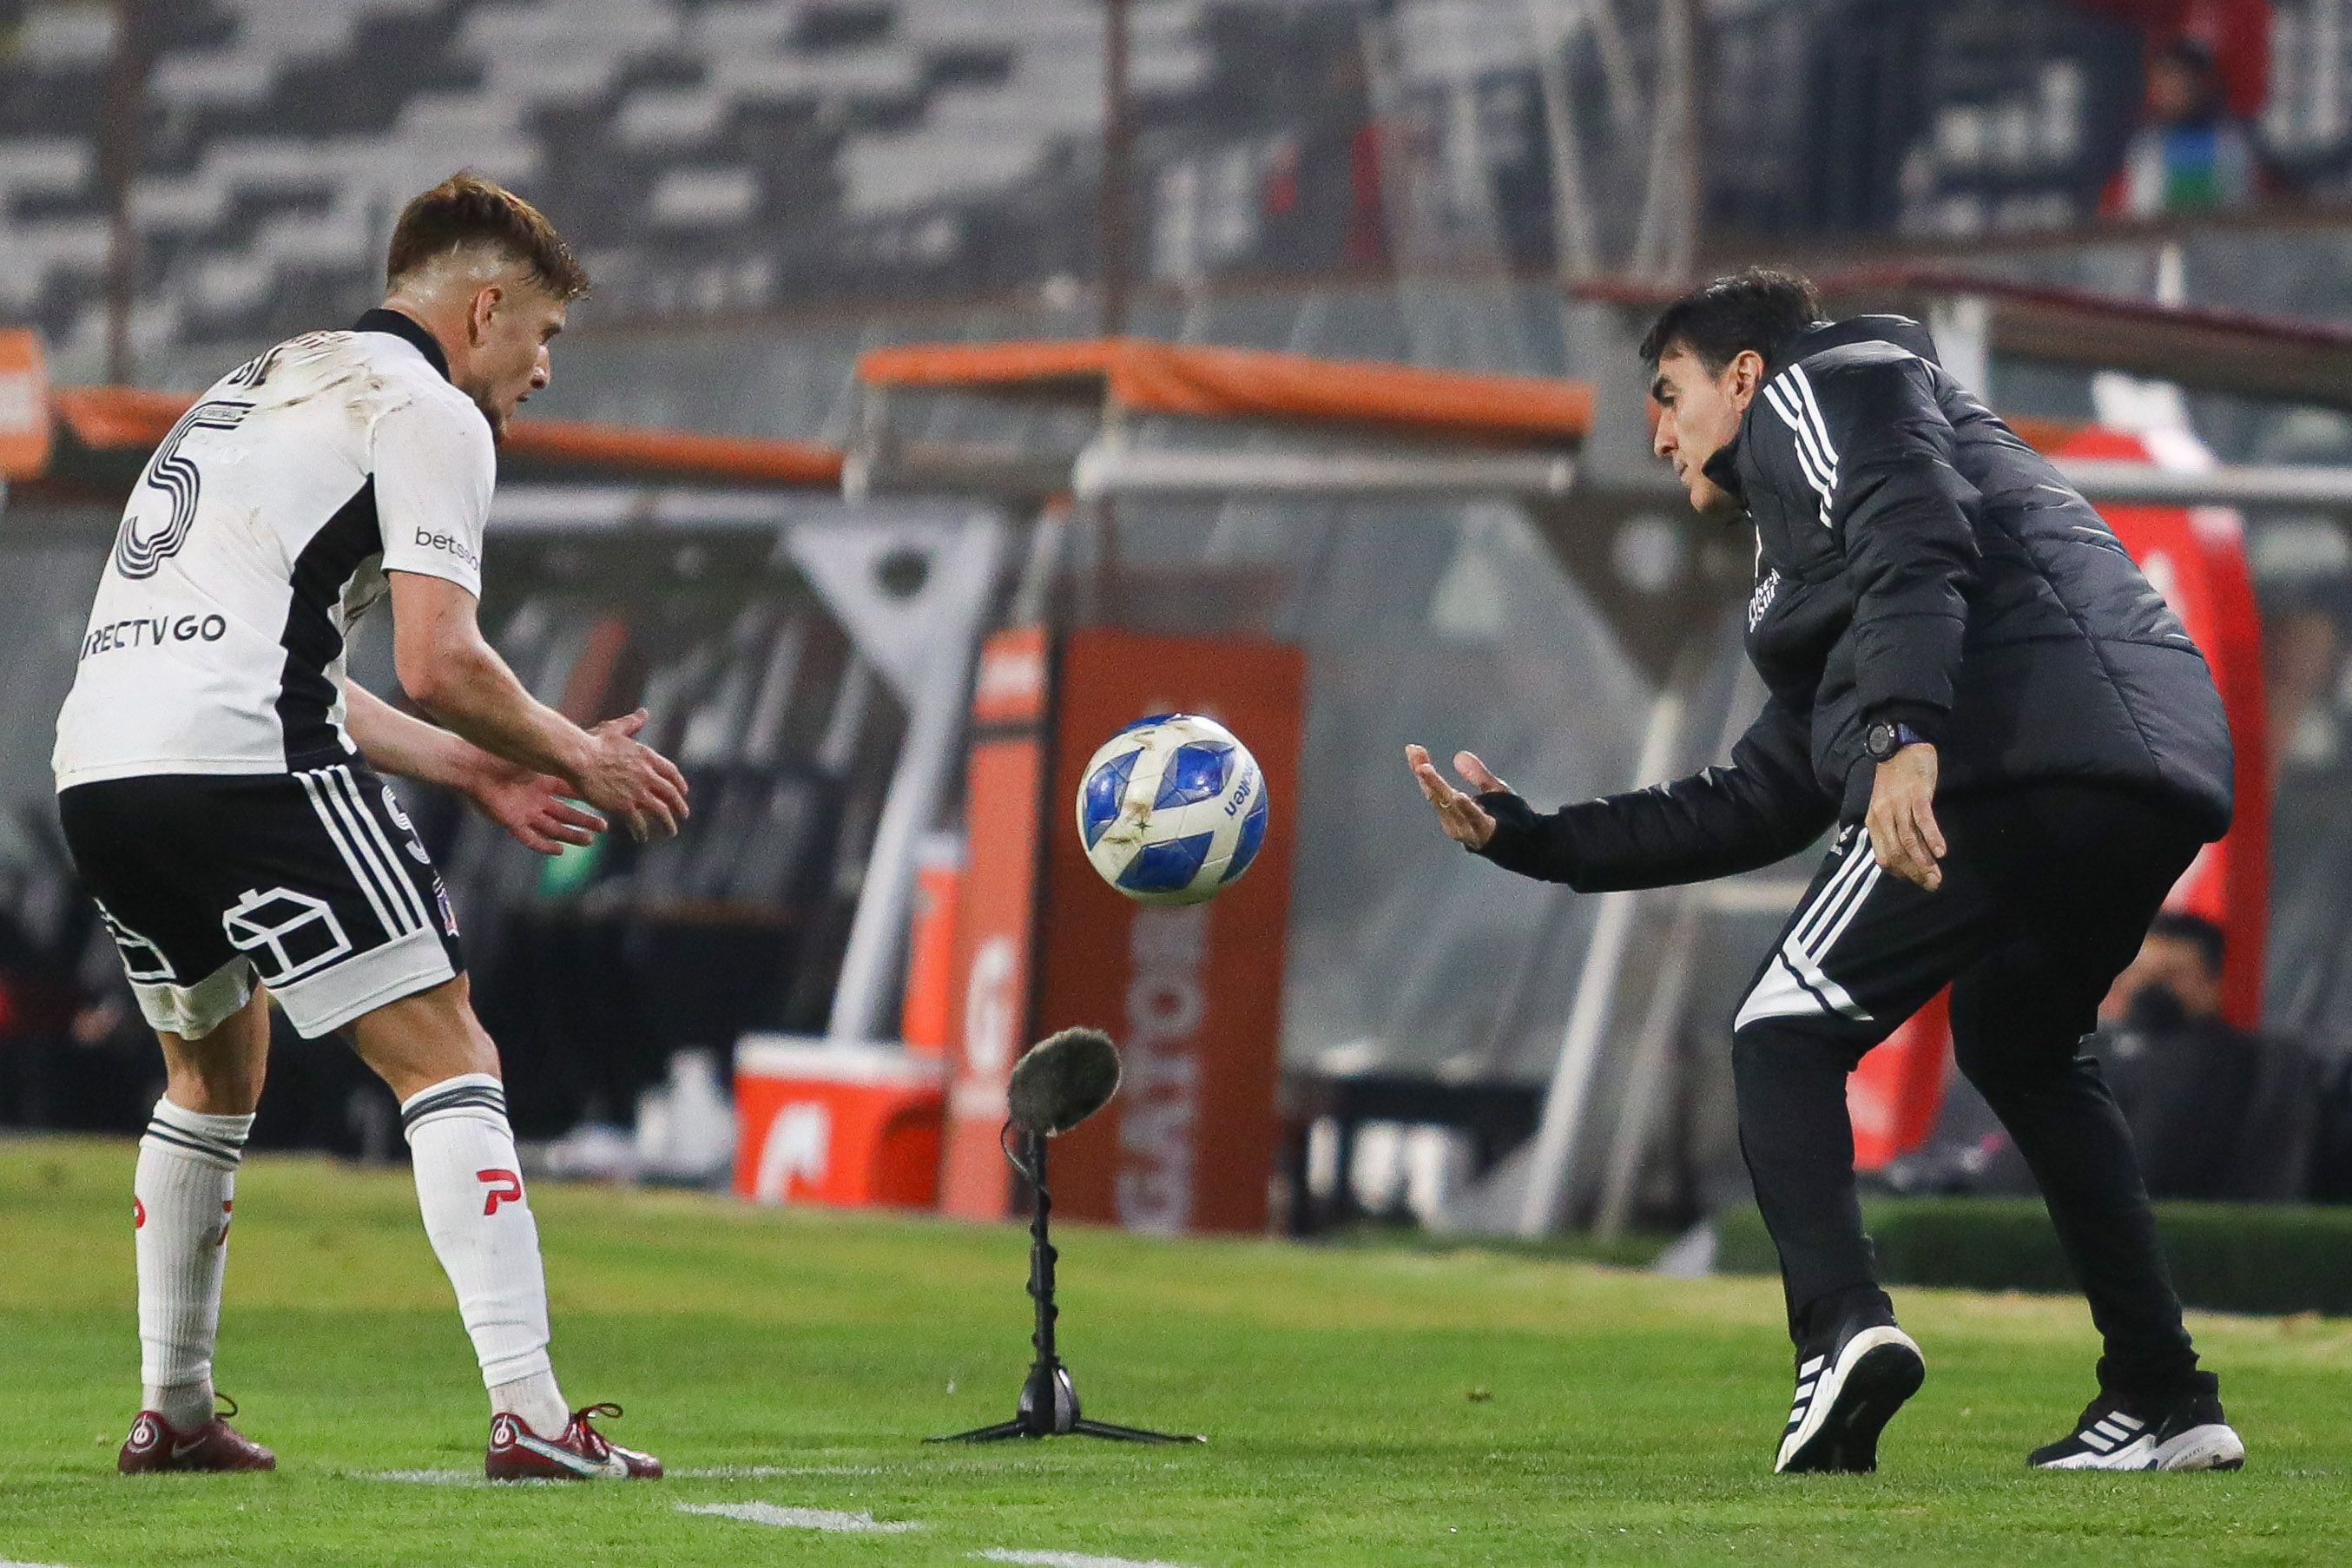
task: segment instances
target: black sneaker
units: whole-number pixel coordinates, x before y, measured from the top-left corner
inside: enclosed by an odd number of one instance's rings
[[[1829,1342],[1808,1346],[1798,1352],[1796,1398],[1776,1459],[1775,1473],[1825,1472],[1867,1473],[1875,1470],[1877,1439],[1883,1427],[1924,1381],[1924,1359],[1916,1344],[1895,1324],[1857,1318],[1842,1322]]]
[[[2227,1422],[2216,1392],[2210,1388],[2178,1394],[2168,1402],[2144,1400],[2104,1392],[2087,1405],[2071,1436],[2032,1451],[2028,1465],[2040,1468],[2126,1470],[2235,1470],[2244,1464],[2244,1445]]]

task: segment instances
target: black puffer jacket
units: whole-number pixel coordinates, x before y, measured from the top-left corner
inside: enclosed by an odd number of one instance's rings
[[[2104,782],[2170,803],[2211,838],[2226,830],[2231,812],[2231,743],[2219,695],[2202,655],[2097,514],[2048,464],[1940,368],[1926,329],[1901,316],[1867,316],[1811,328],[1783,360],[1706,473],[1744,501],[1759,543],[1747,646],[1770,697],[1723,769],[1539,816],[1517,795],[1482,796],[1499,828],[1483,853],[1512,870],[1590,890],[1675,884],[1756,868],[1801,849],[1834,821],[1862,816],[1874,776],[1863,751],[1865,729],[1881,719],[1908,723],[1938,745],[1940,796],[2041,781]]]

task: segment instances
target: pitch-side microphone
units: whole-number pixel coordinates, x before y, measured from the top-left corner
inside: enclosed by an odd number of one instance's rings
[[[1056,1351],[1055,1267],[1058,1255],[1049,1238],[1051,1199],[1048,1179],[1049,1139],[1079,1124],[1111,1100],[1120,1083],[1120,1061],[1111,1038],[1098,1028],[1076,1027],[1060,1030],[1027,1051],[1014,1066],[1007,1088],[1008,1131],[1018,1129],[1019,1137],[1003,1142],[1004,1154],[1029,1184],[1032,1208],[1029,1293],[1034,1304],[1034,1360],[1018,1398],[1014,1418],[929,1441],[981,1442],[1073,1434],[1122,1441],[1156,1444],[1204,1442],[1205,1438],[1121,1426],[1083,1416],[1071,1376]]]
[[[1100,1029],[1074,1027],[1058,1031],[1026,1052],[1012,1070],[1007,1094],[1011,1121],[1023,1131],[1049,1137],[1068,1131],[1097,1112],[1113,1098],[1120,1082],[1120,1062],[1112,1039]]]

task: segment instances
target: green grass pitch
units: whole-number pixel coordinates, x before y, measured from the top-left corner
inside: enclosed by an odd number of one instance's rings
[[[2196,1326],[2251,1454],[2240,1475],[2031,1475],[2024,1449],[2060,1433],[2087,1394],[2092,1338],[2078,1302],[1911,1292],[1900,1303],[1930,1363],[1927,1386],[1890,1430],[1876,1477],[1774,1479],[1767,1470],[1790,1387],[1775,1287],[1767,1280],[1675,1281],[1519,1256],[1142,1238],[1073,1226],[1062,1240],[1066,1352],[1090,1414],[1210,1434],[1204,1448],[1135,1448],[1069,1439],[977,1448],[920,1446],[918,1437],[1007,1416],[1025,1363],[1024,1233],[909,1218],[763,1211],[697,1196],[536,1187],[567,1395],[626,1405],[614,1433],[691,1474],[652,1484],[503,1489],[381,1479],[388,1470],[478,1476],[487,1420],[468,1349],[415,1216],[406,1174],[262,1154],[240,1177],[218,1376],[282,1464],[275,1476],[118,1479],[110,1468],[137,1396],[127,1142],[0,1142],[1,1562],[101,1568],[199,1561],[226,1563],[971,1565],[990,1550],[1086,1554],[1215,1568],[1270,1565],[1554,1563],[2339,1563],[2352,1561],[2352,1322],[2199,1318]],[[826,1532],[682,1512],[678,1505],[751,1502],[917,1524],[898,1533]]]

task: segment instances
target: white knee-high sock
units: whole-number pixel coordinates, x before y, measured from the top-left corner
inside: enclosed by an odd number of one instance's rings
[[[464,1074],[435,1084],[403,1101],[402,1111],[424,1223],[432,1245],[454,1288],[496,1414],[513,1413],[534,1432],[551,1438],[562,1433],[569,1416],[551,1370],[546,1296],[535,1220],[527,1204],[500,1083],[488,1074]]]
[[[134,1215],[143,1408],[157,1411],[173,1429],[186,1433],[211,1420],[215,1407],[212,1359],[217,1330],[235,1178],[254,1117],[200,1114],[164,1099],[158,1100],[141,1144],[134,1180]]]

